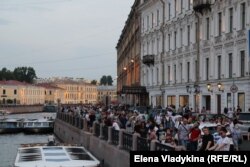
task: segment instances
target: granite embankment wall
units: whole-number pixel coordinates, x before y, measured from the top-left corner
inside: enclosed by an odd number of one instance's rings
[[[118,148],[118,146],[112,145],[107,142],[108,141],[102,140],[98,137],[94,136],[93,133],[88,132],[83,129],[81,129],[77,128],[58,119],[56,119],[55,122],[54,132],[57,137],[65,143],[82,145],[101,161],[104,161],[104,167],[129,167],[129,160],[130,160],[129,156],[129,152],[123,150]]]
[[[44,111],[43,110],[43,105],[37,105],[35,106],[0,106],[0,110],[2,110],[6,111],[11,114],[29,113],[40,112]]]

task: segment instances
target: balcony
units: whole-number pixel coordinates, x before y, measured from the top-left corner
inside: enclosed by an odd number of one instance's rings
[[[147,55],[143,56],[143,61],[142,59],[144,65],[145,63],[147,66],[154,65],[154,57],[156,56],[152,55]]]
[[[211,11],[211,6],[214,1],[215,0],[193,0],[193,10],[196,12],[203,14],[203,11],[207,10]]]
[[[246,37],[246,31],[244,30],[241,30],[237,31],[237,38],[240,39],[241,39]]]
[[[228,41],[226,42],[233,40],[234,39],[233,34],[234,33],[229,32],[231,33],[226,33],[225,36],[225,41]]]
[[[221,43],[222,43],[222,36],[218,36],[216,37],[215,38],[215,44],[217,45]]]

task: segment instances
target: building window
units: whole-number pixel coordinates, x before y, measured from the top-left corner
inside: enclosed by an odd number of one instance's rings
[[[175,16],[176,18],[177,8],[177,0],[175,0]]]
[[[245,29],[245,18],[246,20],[245,11],[245,3],[242,3],[241,6],[241,28],[242,30]]]
[[[159,14],[159,10],[157,10],[157,26],[159,26],[160,21]]]
[[[171,70],[170,66],[168,66],[168,84],[170,84],[170,80]]]
[[[188,10],[192,9],[191,8],[191,0],[188,0]]]
[[[238,107],[239,105],[242,110],[244,113],[245,107],[245,93],[238,93]]]
[[[197,43],[199,39],[199,32],[198,27],[199,29],[197,21],[195,24],[195,39]]]
[[[209,80],[209,58],[206,58],[206,80]]]
[[[230,8],[229,11],[229,31],[230,33],[233,32],[233,8]]]
[[[182,63],[180,63],[180,80],[182,84],[182,78],[183,78],[182,74],[182,70],[183,66],[182,68]]]
[[[183,45],[183,29],[181,27],[180,32],[180,47],[184,46]]]
[[[149,16],[147,16],[147,30],[149,30]]]
[[[233,60],[232,53],[230,53],[229,55],[228,62],[228,66],[229,64],[228,68],[230,69],[228,69],[229,73],[229,78],[232,78],[233,72]]]
[[[190,62],[187,62],[187,82],[190,82]]]
[[[218,35],[221,36],[222,30],[222,13],[220,13],[222,12],[218,13]]]
[[[171,48],[170,49],[171,45],[171,36],[172,35],[168,34],[168,44],[169,52]]]
[[[231,102],[232,104],[231,99],[231,93],[227,93],[227,108],[231,108],[232,107]]]
[[[158,86],[159,82],[159,69],[157,67],[157,72],[156,76],[157,78],[156,77],[157,83]]]
[[[209,18],[206,18],[206,33],[207,31],[206,35],[206,39],[209,40],[210,34],[210,22]]]
[[[171,16],[171,3],[168,3],[168,20],[170,20]]]
[[[240,76],[243,77],[244,77],[245,73],[244,75],[245,71],[245,51],[241,51],[240,54]]]
[[[183,11],[183,0],[181,0],[181,14]]]
[[[14,95],[16,95],[17,94],[17,90],[15,89],[14,91]]]
[[[176,65],[174,65],[174,82],[176,83],[177,78]]]
[[[218,56],[218,67],[217,65],[218,71],[218,79],[221,79],[221,56]]]
[[[159,38],[157,38],[157,54],[159,54],[159,48],[160,42]]]
[[[50,91],[49,94],[52,95],[52,91]]]
[[[154,70],[152,68],[152,76],[151,80],[152,82],[152,86],[154,83]]]
[[[177,41],[177,32],[175,30],[174,35],[174,49],[176,49]]]
[[[154,13],[151,14],[152,20],[152,29],[154,26]]]
[[[189,47],[190,43],[190,25],[188,25],[187,28],[187,34],[188,32],[187,37],[187,42]]]
[[[198,77],[197,72],[199,69],[198,65],[198,61],[196,59],[195,62],[195,73],[194,73],[196,81],[198,81]]]
[[[6,90],[4,88],[3,90],[3,95],[5,95],[6,94]]]

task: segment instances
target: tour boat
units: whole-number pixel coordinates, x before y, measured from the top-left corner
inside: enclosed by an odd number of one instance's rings
[[[49,133],[53,132],[54,124],[54,119],[48,119],[45,118],[41,119],[27,119],[23,121],[23,132],[26,133]]]
[[[22,131],[22,125],[23,119],[7,118],[2,118],[4,119],[0,119],[0,134],[5,133],[18,133]]]
[[[100,165],[100,161],[99,161],[90,153],[83,147],[67,146],[33,146],[29,147],[30,146],[27,147],[19,148],[17,154],[14,165],[14,167],[99,167]]]

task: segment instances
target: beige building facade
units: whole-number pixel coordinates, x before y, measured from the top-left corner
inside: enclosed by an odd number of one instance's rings
[[[0,81],[0,104],[10,104],[27,105],[44,104],[45,98],[44,93],[45,89],[42,87],[30,84],[17,81],[9,80],[11,81]]]

